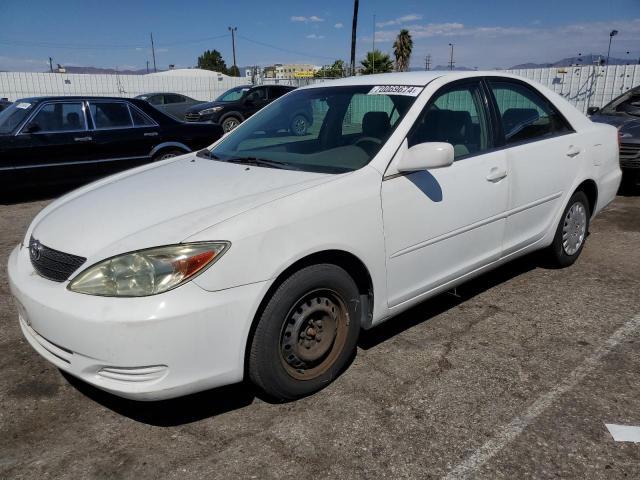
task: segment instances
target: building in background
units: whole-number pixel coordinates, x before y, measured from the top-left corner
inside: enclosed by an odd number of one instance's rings
[[[275,65],[275,79],[288,79],[309,78],[313,78],[315,73],[321,69],[321,67],[313,64],[283,64],[279,65]]]

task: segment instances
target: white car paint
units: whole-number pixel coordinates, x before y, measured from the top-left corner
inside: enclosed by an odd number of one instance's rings
[[[517,78],[492,72],[417,72],[348,78],[306,88],[320,88],[324,85],[413,85],[425,87],[398,127],[367,166],[346,174],[325,174],[252,167],[213,161],[189,154],[115,175],[79,189],[50,204],[32,222],[21,245],[17,246],[9,258],[10,287],[16,301],[25,338],[46,358],[60,368],[100,388],[127,397],[145,400],[169,398],[242,380],[248,334],[261,303],[280,274],[306,256],[331,250],[346,252],[360,260],[370,276],[373,298],[369,316],[361,320],[365,329],[378,324],[417,303],[515,257],[551,244],[560,216],[572,193],[584,181],[594,181],[599,194],[593,216],[614,199],[620,180],[616,128],[595,124],[550,90],[518,77],[545,95],[573,126],[574,133],[515,147],[495,150],[445,167],[408,176],[398,174],[396,166],[407,150],[406,136],[428,100],[439,89],[452,81],[472,77]],[[216,264],[186,284],[162,294],[138,298],[112,298],[78,294],[35,273],[26,247],[32,235],[49,247],[88,258],[79,271],[110,256],[144,248],[184,242],[225,240],[232,246]]]

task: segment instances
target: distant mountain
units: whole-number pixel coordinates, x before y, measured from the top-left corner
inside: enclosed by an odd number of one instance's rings
[[[592,65],[600,59],[601,61],[606,62],[606,55],[591,54],[583,55],[582,56],[568,57],[552,63],[525,63],[512,66],[511,69],[527,69],[538,68],[565,67],[575,65]],[[634,64],[638,62],[638,58],[630,59],[610,58],[609,63],[611,65],[619,65]]]

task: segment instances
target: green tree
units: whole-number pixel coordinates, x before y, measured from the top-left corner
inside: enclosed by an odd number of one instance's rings
[[[203,54],[198,57],[197,66],[198,68],[203,69],[214,71],[225,74],[227,74],[227,69],[226,64],[219,51],[215,50],[211,51],[207,49]]]
[[[234,65],[229,68],[227,74],[233,77],[239,77],[240,75],[240,71],[238,67]]]
[[[365,58],[360,62],[363,68],[361,74],[384,73],[393,72],[393,63],[389,55],[376,49],[376,50],[368,52]]]
[[[395,59],[396,59],[395,64],[396,70],[400,72],[408,71],[413,45],[413,41],[411,35],[407,29],[401,29],[401,30],[393,44]]]
[[[330,66],[324,66],[313,75],[317,78],[340,78],[345,76],[346,67],[345,66],[345,62],[342,60],[337,60]]]

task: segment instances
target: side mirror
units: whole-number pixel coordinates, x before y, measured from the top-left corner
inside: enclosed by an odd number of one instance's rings
[[[454,158],[454,148],[452,144],[441,142],[429,142],[415,145],[409,148],[403,155],[397,165],[398,172],[409,172],[446,167],[452,165]]]
[[[39,124],[32,122],[27,125],[24,130],[27,133],[36,133],[39,131],[41,131],[41,128]]]
[[[597,107],[588,107],[587,112],[588,115],[592,115],[596,114],[599,110],[599,108]]]

